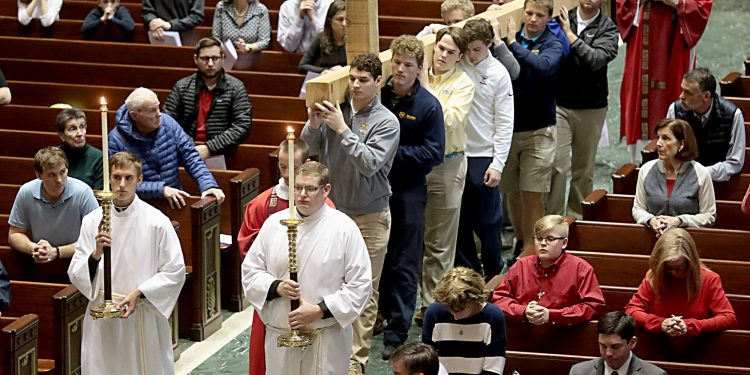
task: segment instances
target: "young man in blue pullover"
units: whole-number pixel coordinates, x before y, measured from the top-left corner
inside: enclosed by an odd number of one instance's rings
[[[393,54],[391,62],[392,75],[382,92],[382,104],[398,117],[400,128],[400,138],[393,165],[388,177],[393,194],[390,198],[392,225],[383,271],[388,277],[381,280],[380,289],[379,310],[387,321],[384,331],[384,343],[383,358],[387,359],[405,342],[415,309],[420,266],[423,254],[424,227],[427,198],[426,175],[436,166],[442,163],[445,146],[445,134],[442,108],[439,101],[427,89],[423,88],[417,79],[423,67],[424,53],[422,44],[415,36],[403,35],[393,41],[390,48]]]
[[[514,255],[518,256],[525,245],[529,246],[528,253],[533,252],[533,233],[534,223],[545,214],[542,194],[549,192],[553,162],[556,148],[555,80],[558,72],[563,52],[562,42],[546,27],[552,17],[554,4],[553,0],[525,0],[524,9],[524,22],[519,32],[512,18],[508,25],[508,35],[506,43],[521,67],[518,78],[513,81],[514,103],[514,132],[508,157],[500,184],[501,190],[507,194],[508,209],[516,238],[516,245]]]

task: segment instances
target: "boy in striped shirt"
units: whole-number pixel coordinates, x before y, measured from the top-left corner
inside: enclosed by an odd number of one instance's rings
[[[452,374],[479,374],[483,375],[502,374],[504,369],[506,344],[504,315],[501,309],[492,304],[486,303],[485,284],[482,276],[475,271],[462,267],[455,267],[446,273],[437,286],[434,292],[436,302],[429,306],[425,314],[422,337],[422,341],[435,347],[442,365]]]

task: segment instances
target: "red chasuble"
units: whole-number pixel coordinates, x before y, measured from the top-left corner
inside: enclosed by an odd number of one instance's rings
[[[616,9],[617,23],[622,39],[627,45],[626,58],[621,90],[621,126],[620,137],[626,137],[627,144],[635,144],[637,140],[654,138],[653,129],[658,122],[666,116],[668,106],[680,96],[682,76],[692,68],[695,60],[691,53],[706,28],[713,0],[680,0],[676,9],[658,0],[641,0],[641,10],[637,11],[639,0],[616,0]],[[638,26],[632,25],[636,16],[639,20]]]

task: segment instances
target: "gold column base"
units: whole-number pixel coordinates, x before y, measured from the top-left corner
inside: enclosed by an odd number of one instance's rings
[[[120,318],[122,315],[122,311],[116,307],[116,303],[109,300],[94,306],[90,310],[90,314],[94,320],[101,318]]]
[[[300,348],[304,349],[312,344],[312,337],[306,334],[302,333],[298,329],[293,329],[291,334],[277,337],[277,347],[293,347]]]

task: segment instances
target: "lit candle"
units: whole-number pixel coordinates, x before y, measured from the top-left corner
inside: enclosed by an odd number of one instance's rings
[[[290,193],[289,194],[289,205],[290,219],[294,219],[295,205],[295,165],[294,161],[295,157],[294,146],[294,138],[295,140],[294,130],[291,126],[287,128],[288,155],[289,186]]]
[[[104,97],[101,96],[100,105],[102,135],[103,170],[103,191],[110,191],[109,178],[109,166],[108,143],[108,135],[107,114],[108,110],[106,101]]]

